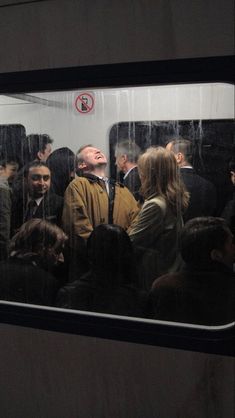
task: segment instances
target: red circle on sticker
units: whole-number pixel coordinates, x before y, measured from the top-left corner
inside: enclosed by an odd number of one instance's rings
[[[88,93],[83,93],[79,95],[78,95],[75,101],[75,106],[76,110],[80,113],[87,113],[91,112],[94,107],[94,99],[92,95]]]

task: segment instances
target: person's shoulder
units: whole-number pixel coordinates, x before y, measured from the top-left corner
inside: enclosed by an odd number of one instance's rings
[[[123,183],[116,181],[112,179],[110,179],[110,184],[112,184],[116,186],[118,188],[124,190],[128,189]]]
[[[125,186],[121,183],[116,182],[115,184],[116,194],[122,199],[124,199],[130,203],[132,202],[134,206],[135,206],[139,208],[138,203],[135,198],[132,192]]]
[[[143,208],[144,209],[152,207],[158,207],[165,212],[167,207],[167,205],[166,201],[163,196],[153,195],[155,196],[151,196],[144,201]]]
[[[115,186],[116,192],[117,192],[123,196],[126,195],[127,197],[130,196],[134,198],[133,195],[128,188],[129,187],[126,187],[123,183],[110,179],[110,184]]]
[[[10,192],[10,190],[11,190],[9,185],[7,179],[1,179],[0,177],[0,189],[1,191],[5,191]]]
[[[138,167],[136,166],[132,168],[129,172],[127,176],[127,178],[130,177],[136,177],[140,178],[139,177]]]
[[[68,187],[78,187],[82,185],[84,186],[88,186],[92,184],[96,184],[98,181],[98,177],[92,174],[89,174],[87,173],[82,176],[78,176],[73,180],[70,183]]]
[[[195,172],[194,169],[190,170],[189,168],[188,171],[187,175],[188,174],[191,174],[193,178],[194,177],[197,181],[198,182],[199,182],[204,185],[205,185],[210,188],[214,188],[214,186],[212,182],[208,179],[204,177],[200,174]],[[186,169],[185,168],[185,172],[187,172],[186,170],[188,169]]]
[[[175,285],[180,283],[184,281],[185,275],[183,272],[178,272],[176,273],[168,273],[157,278],[155,280],[152,285],[152,291],[154,291],[156,289],[167,287],[175,286]]]
[[[94,288],[90,271],[78,279],[72,282],[68,283],[67,283],[62,287],[59,289],[57,299],[57,306],[62,306],[67,299],[73,297],[78,297],[84,292],[89,291]]]
[[[184,181],[187,183],[187,182],[191,182],[194,184],[192,185],[197,185],[204,188],[205,189],[206,188],[212,191],[216,190],[215,189],[215,187],[213,183],[208,179],[202,176],[201,174],[197,173],[196,172],[193,168],[186,168],[182,167],[180,170],[182,176]]]
[[[64,201],[63,197],[58,195],[53,192],[52,193],[51,191],[47,193],[47,197],[48,201],[58,204],[63,204],[63,199]]]

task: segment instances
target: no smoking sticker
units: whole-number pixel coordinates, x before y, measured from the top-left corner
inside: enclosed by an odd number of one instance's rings
[[[94,109],[94,95],[90,92],[81,92],[80,94],[76,95],[75,102],[75,110],[81,114],[86,114],[91,113]]]

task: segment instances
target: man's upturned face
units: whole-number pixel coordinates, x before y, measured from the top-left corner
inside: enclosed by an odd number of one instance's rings
[[[49,191],[51,183],[51,176],[49,168],[45,167],[33,167],[29,169],[28,180],[28,192],[30,197],[33,198],[37,199],[38,198],[43,197],[43,195]]]
[[[89,169],[100,166],[101,165],[107,165],[107,159],[105,155],[98,149],[94,147],[87,147],[82,151],[81,155],[82,154],[84,161],[84,163],[80,164],[79,168],[83,169],[85,168]]]

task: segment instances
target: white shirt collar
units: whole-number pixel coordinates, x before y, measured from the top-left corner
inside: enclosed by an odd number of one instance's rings
[[[124,180],[126,178],[133,169],[137,167],[137,165],[136,165],[132,167],[125,173],[125,174],[123,178]]]
[[[45,196],[40,197],[36,199],[34,199],[29,196],[28,197],[28,203],[33,200],[36,202],[37,206],[39,206],[44,197]]]
[[[105,183],[106,190],[109,195],[109,178],[105,176],[106,177],[98,176],[97,176],[99,179],[104,181]]]

